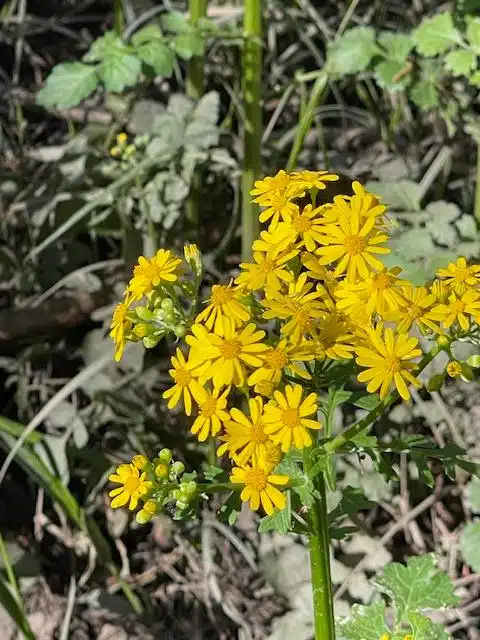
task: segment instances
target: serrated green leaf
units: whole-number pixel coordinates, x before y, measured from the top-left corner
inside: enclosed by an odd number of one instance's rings
[[[420,25],[414,30],[412,35],[419,53],[425,56],[435,56],[445,52],[454,45],[461,43],[461,37],[454,25],[451,13],[447,11],[438,14],[430,18],[424,19]]]
[[[396,618],[395,626],[407,621],[409,616],[427,608],[439,609],[448,606],[455,606],[459,599],[454,595],[452,582],[448,576],[436,567],[435,559],[432,554],[424,555],[410,558],[405,566],[398,563],[392,563],[385,568],[381,576],[376,579],[376,587],[391,599],[395,610]]]
[[[452,74],[456,76],[467,75],[477,67],[477,56],[475,52],[467,50],[456,50],[448,53],[445,58],[445,65]]]
[[[409,93],[412,100],[418,107],[424,110],[428,110],[436,107],[439,103],[439,96],[437,86],[433,78],[431,79],[427,79],[416,81],[412,86]]]
[[[140,29],[132,36],[131,41],[135,47],[146,42],[149,42],[154,39],[163,39],[163,34],[161,28],[156,24],[152,23]]]
[[[430,619],[418,613],[413,613],[409,616],[408,621],[412,627],[411,629],[413,636],[413,640],[450,640],[450,636],[445,630],[443,625],[435,623]]]
[[[351,394],[349,402],[358,408],[370,411],[375,408],[380,401],[380,396],[375,393],[370,393],[366,394],[362,392],[355,392]]]
[[[97,61],[100,63],[98,67],[98,75],[103,82],[107,91],[118,93],[122,92],[126,87],[134,85],[137,81],[141,70],[141,62],[135,53],[134,49],[122,41],[114,31],[108,31],[94,42],[89,51],[84,58],[85,61]]]
[[[405,63],[394,60],[384,60],[375,66],[374,71],[376,81],[378,85],[391,91],[399,91],[404,89],[412,80],[411,75],[407,74],[397,78],[397,76],[405,69]]]
[[[464,558],[468,565],[476,572],[480,572],[480,520],[472,523],[468,523],[461,536],[460,543],[460,547]]]
[[[418,184],[410,180],[401,179],[394,182],[385,182],[369,181],[366,186],[370,191],[378,195],[382,198],[382,203],[389,205],[393,208],[404,211],[421,211],[421,206],[422,192]]]
[[[359,511],[373,508],[375,503],[367,499],[361,489],[355,487],[347,486],[343,491],[341,501],[328,515],[329,524],[333,524],[337,519],[347,516],[351,516]]]
[[[283,510],[276,509],[272,515],[264,517],[260,522],[258,530],[261,533],[268,531],[277,531],[278,533],[285,534],[290,530],[291,512],[290,492],[286,491],[287,504]]]
[[[98,82],[96,67],[78,62],[69,62],[56,65],[47,78],[45,86],[41,89],[37,95],[37,103],[45,107],[53,107],[61,109],[76,106],[86,98],[97,88]]]
[[[406,58],[412,49],[414,45],[411,35],[407,34],[398,34],[388,31],[382,31],[378,38],[379,43],[385,50],[385,54],[389,59],[398,61],[404,63]]]
[[[466,32],[466,36],[470,45],[477,55],[480,55],[480,17],[468,16],[466,20],[467,24]]]
[[[342,76],[362,71],[366,69],[370,63],[373,57],[378,51],[378,47],[375,41],[375,33],[373,28],[365,26],[358,26],[348,30],[339,38],[330,44],[328,48],[327,65],[330,72]]]
[[[350,616],[345,619],[338,622],[337,626],[339,634],[346,640],[378,640],[385,634],[390,634],[390,630],[386,624],[385,619],[385,603],[381,600],[377,602],[366,606],[362,605],[354,604],[351,610]]]
[[[162,32],[158,25],[150,24],[133,35],[131,43],[135,46],[138,57],[146,64],[152,67],[156,74],[168,77],[172,74],[175,58],[175,52],[168,46],[164,40]]]
[[[162,27],[166,30],[170,31],[174,33],[180,33],[185,32],[189,30],[190,26],[183,14],[177,11],[171,11],[161,17]]]
[[[180,33],[174,38],[173,45],[174,49],[179,57],[185,60],[188,60],[195,56],[202,56],[204,49],[204,42],[203,38],[193,31],[190,32]]]

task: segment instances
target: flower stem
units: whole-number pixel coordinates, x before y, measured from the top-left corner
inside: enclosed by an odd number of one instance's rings
[[[121,38],[123,35],[125,23],[124,13],[123,2],[122,0],[114,0],[113,4],[114,6],[114,29],[116,33]]]
[[[261,165],[261,142],[262,120],[261,90],[262,68],[262,0],[245,0],[244,7],[244,45],[243,68],[243,97],[245,117],[244,128],[244,162],[242,176],[242,258],[247,261],[251,258],[252,245],[258,234],[258,216],[257,207],[251,200],[250,192],[259,176]]]
[[[330,542],[328,526],[328,515],[326,499],[326,488],[324,474],[320,472],[315,480],[317,495],[315,502],[310,512],[310,523],[311,531],[309,537],[309,547],[311,570],[314,617],[315,640],[335,640],[335,633],[332,584],[330,569]]]

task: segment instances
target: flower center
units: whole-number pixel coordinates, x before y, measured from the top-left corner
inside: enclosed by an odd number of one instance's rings
[[[265,354],[265,362],[268,368],[277,370],[284,368],[288,361],[284,349],[275,348]]]
[[[263,444],[269,440],[268,436],[265,434],[263,425],[260,421],[259,423],[254,423],[251,428],[250,437],[253,442],[257,444]]]
[[[457,315],[465,312],[465,303],[460,300],[459,300],[452,304],[452,312],[456,314]]]
[[[203,417],[207,418],[211,418],[215,415],[217,408],[217,398],[210,397],[200,406],[201,412]]]
[[[177,368],[173,374],[173,377],[175,381],[179,386],[184,387],[188,386],[192,380],[192,376],[189,370],[188,371],[185,367]]]
[[[304,216],[300,216],[295,219],[294,224],[295,225],[293,225],[297,232],[301,233],[305,233],[305,232],[310,230],[312,226],[312,222],[308,217]]]
[[[267,397],[272,397],[275,386],[271,381],[267,380],[260,380],[255,386],[256,392],[261,395]]]
[[[373,288],[379,290],[384,290],[392,286],[393,282],[393,278],[386,274],[380,274],[374,277],[373,282]]]
[[[384,363],[385,368],[386,372],[393,375],[401,370],[401,362],[399,358],[393,355],[389,355],[391,356],[386,357]]]
[[[269,259],[265,259],[259,267],[263,273],[267,274],[273,271],[275,267],[275,264],[273,260]]]
[[[469,276],[469,273],[467,268],[457,268],[456,271],[454,278],[460,283],[462,283],[466,281]]]
[[[139,488],[141,483],[139,477],[134,475],[130,475],[124,484],[125,490],[126,491],[130,494],[135,493]]]
[[[280,461],[282,457],[282,453],[280,447],[277,446],[270,442],[266,446],[265,462],[269,465],[271,465],[274,469]]]
[[[219,347],[220,352],[222,356],[226,359],[233,359],[238,357],[241,352],[242,346],[241,342],[237,339],[225,339]]]
[[[355,256],[362,253],[366,246],[366,242],[364,237],[357,235],[352,234],[345,237],[344,244],[347,253],[352,256]]]
[[[260,491],[264,490],[267,485],[266,475],[264,471],[260,469],[252,469],[247,471],[245,477],[245,484],[249,486],[256,491]]]
[[[295,408],[290,408],[290,407],[282,411],[282,420],[284,424],[288,427],[293,429],[294,427],[298,426],[299,419],[298,410]]]
[[[212,287],[211,304],[215,306],[220,306],[226,303],[231,301],[234,295],[232,289],[226,286],[220,285],[215,285]]]

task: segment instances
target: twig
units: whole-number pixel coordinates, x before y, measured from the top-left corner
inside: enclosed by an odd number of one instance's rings
[[[76,597],[76,590],[77,586],[74,574],[71,574],[69,588],[67,598],[67,605],[65,613],[59,635],[59,640],[68,640],[69,636],[69,629],[73,613]]]

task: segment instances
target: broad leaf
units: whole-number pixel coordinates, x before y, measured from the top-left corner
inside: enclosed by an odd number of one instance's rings
[[[413,32],[413,37],[418,51],[421,55],[428,56],[435,56],[445,52],[454,45],[461,43],[461,37],[454,25],[451,12],[442,12],[430,18],[425,19]]]
[[[376,82],[380,87],[388,89],[391,91],[398,91],[404,89],[411,81],[411,75],[408,73],[401,75],[405,68],[405,63],[400,61],[387,59],[376,65],[374,70]]]
[[[401,62],[405,62],[406,58],[414,46],[414,43],[410,35],[404,34],[397,34],[389,31],[385,31],[380,33],[378,40],[380,45],[385,49],[385,55],[387,58]]]
[[[184,60],[188,60],[195,56],[202,56],[204,49],[204,42],[203,38],[193,31],[178,34],[173,41],[173,46],[178,56]]]
[[[375,40],[375,33],[373,28],[365,26],[359,26],[348,30],[339,38],[330,44],[328,48],[327,63],[330,72],[343,76],[365,70],[378,50]]]
[[[97,39],[92,45],[89,52],[84,57],[84,61],[96,61],[100,62],[98,69],[99,76],[104,83],[106,90],[117,93],[122,92],[126,87],[134,85],[137,81],[141,70],[141,61],[135,54],[134,49],[122,41],[114,31],[108,31],[102,37]]]
[[[345,516],[350,516],[361,510],[365,510],[373,508],[376,504],[369,500],[368,500],[361,489],[348,486],[344,489],[340,503],[328,514],[328,518],[329,524],[333,524],[337,520]]]
[[[475,52],[467,50],[456,50],[448,53],[445,58],[445,64],[454,76],[468,75],[472,71],[476,69],[477,63],[477,55]]]
[[[385,605],[382,600],[367,606],[356,604],[352,606],[351,612],[349,617],[337,623],[337,627],[340,636],[346,640],[378,640],[386,635],[390,638],[390,630],[386,624],[385,619]]]
[[[469,42],[471,46],[477,55],[480,55],[480,17],[468,16],[466,20],[467,24],[466,35]]]
[[[183,15],[183,14],[177,11],[171,11],[166,14],[162,16],[161,20],[162,26],[165,30],[170,31],[175,33],[179,33],[188,31],[190,26],[188,22]]]
[[[470,565],[475,572],[480,572],[480,520],[472,523],[467,524],[462,534],[460,541],[460,547],[464,558],[468,565]]]
[[[286,491],[287,503],[285,509],[281,510],[276,509],[272,515],[264,517],[260,522],[258,530],[260,533],[268,531],[275,531],[282,534],[286,534],[290,530],[291,512],[290,492]]]
[[[408,621],[413,629],[411,629],[414,640],[450,640],[450,636],[445,630],[443,625],[435,623],[427,617],[417,613],[413,613],[409,616]]]
[[[61,109],[68,108],[78,105],[94,91],[98,84],[98,78],[95,66],[84,64],[80,62],[68,62],[56,65],[46,80],[46,85],[41,89],[37,95],[37,103],[45,107],[53,107]]]
[[[436,567],[435,559],[432,553],[420,556],[410,558],[405,566],[398,563],[392,563],[385,568],[381,576],[376,579],[376,587],[392,600],[396,616],[396,625],[403,621],[407,621],[410,614],[429,608],[437,609],[448,606],[455,606],[459,599],[454,595],[452,582],[447,575]]]
[[[433,108],[439,104],[439,96],[436,83],[434,78],[425,79],[415,82],[410,91],[410,96],[413,102],[419,107],[424,110],[428,110]]]

